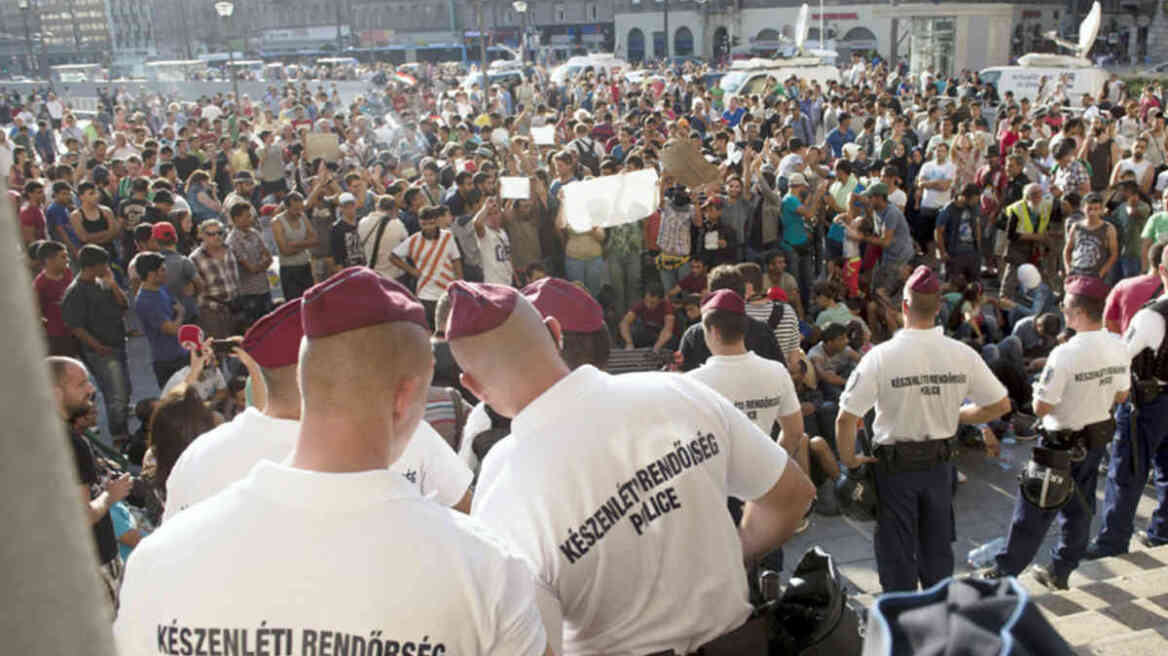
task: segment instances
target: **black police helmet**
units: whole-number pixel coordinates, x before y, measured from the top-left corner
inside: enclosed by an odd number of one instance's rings
[[[864,464],[857,468],[842,472],[835,485],[835,493],[842,512],[845,516],[857,521],[876,521],[877,501],[875,486],[868,465]]]
[[[1074,492],[1075,485],[1070,472],[1071,464],[1070,451],[1035,447],[1030,460],[1019,475],[1020,491],[1025,500],[1040,509],[1047,510],[1060,508],[1068,502]]]

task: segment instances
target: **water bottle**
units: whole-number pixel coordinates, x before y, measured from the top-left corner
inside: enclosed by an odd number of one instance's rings
[[[1004,548],[1006,541],[1006,537],[999,537],[995,539],[969,551],[967,557],[967,562],[971,569],[982,569],[989,566],[993,563],[994,557]]]
[[[1014,465],[1013,457],[1008,451],[1002,451],[999,456],[998,461],[998,465],[1005,471],[1011,470]]]

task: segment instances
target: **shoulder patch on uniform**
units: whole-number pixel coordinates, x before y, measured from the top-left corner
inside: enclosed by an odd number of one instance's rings
[[[860,370],[857,367],[850,376],[844,391],[851,392],[857,384],[860,378],[861,374]]]
[[[1049,366],[1045,368],[1042,379],[1042,384],[1045,385],[1049,384],[1053,376],[1054,371],[1052,367]]]

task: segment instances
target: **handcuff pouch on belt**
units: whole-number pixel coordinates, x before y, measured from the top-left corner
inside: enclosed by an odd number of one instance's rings
[[[654,260],[656,267],[660,270],[673,271],[678,269],[687,263],[691,259],[687,256],[680,256],[664,253],[660,253]]]
[[[1066,430],[1057,431],[1043,430],[1041,445],[1046,448],[1058,451],[1068,451],[1071,462],[1081,462],[1090,450],[1104,448],[1113,438],[1116,426],[1114,418],[1108,417],[1107,419],[1088,425],[1078,431]]]
[[[1071,474],[1071,450],[1055,449],[1039,446],[1033,449],[1031,458],[1026,464],[1019,476],[1020,494],[1029,503],[1042,510],[1054,510],[1060,508],[1070,500],[1075,490],[1075,484]]]
[[[941,463],[949,461],[956,455],[955,438],[918,441],[901,442],[888,445],[881,445],[876,450],[876,455],[890,473],[926,471]]]

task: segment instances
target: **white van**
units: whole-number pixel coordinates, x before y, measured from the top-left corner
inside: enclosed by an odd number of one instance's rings
[[[1028,60],[1021,66],[990,67],[981,71],[980,76],[983,81],[993,85],[997,91],[999,97],[1004,99],[1006,91],[1013,92],[1015,100],[1028,99],[1034,102],[1038,100],[1040,86],[1045,77],[1044,97],[1049,95],[1054,86],[1065,80],[1065,92],[1071,106],[1079,106],[1082,96],[1088,94],[1097,99],[1109,77],[1108,71],[1097,67],[1051,66],[1071,58],[1054,55],[1030,59],[1033,55],[1026,55],[1020,60]]]
[[[800,80],[817,82],[824,87],[829,81],[841,82],[840,70],[835,66],[821,63],[821,59],[817,57],[802,57],[787,59],[754,59],[734,62],[730,70],[719,80],[719,86],[726,95],[748,95],[765,92],[772,84],[768,81],[772,78],[781,84],[794,75]]]
[[[596,53],[585,56],[577,56],[569,58],[567,62],[554,69],[550,77],[552,84],[563,85],[569,80],[574,78],[581,71],[591,67],[596,73],[605,73],[610,79],[615,72],[628,69],[628,64],[611,53]]]
[[[1109,76],[1108,72],[1093,65],[1087,57],[1097,38],[1102,18],[1101,2],[1096,1],[1080,25],[1076,42],[1063,41],[1053,29],[1044,34],[1045,38],[1070,51],[1070,55],[1039,53],[1028,53],[1019,58],[1017,66],[992,67],[981,71],[980,76],[983,81],[994,85],[999,97],[1004,99],[1005,93],[1012,92],[1016,100],[1028,99],[1039,104],[1046,104],[1054,90],[1061,86],[1071,107],[1079,107],[1083,96],[1090,93],[1095,99],[1100,95]]]

